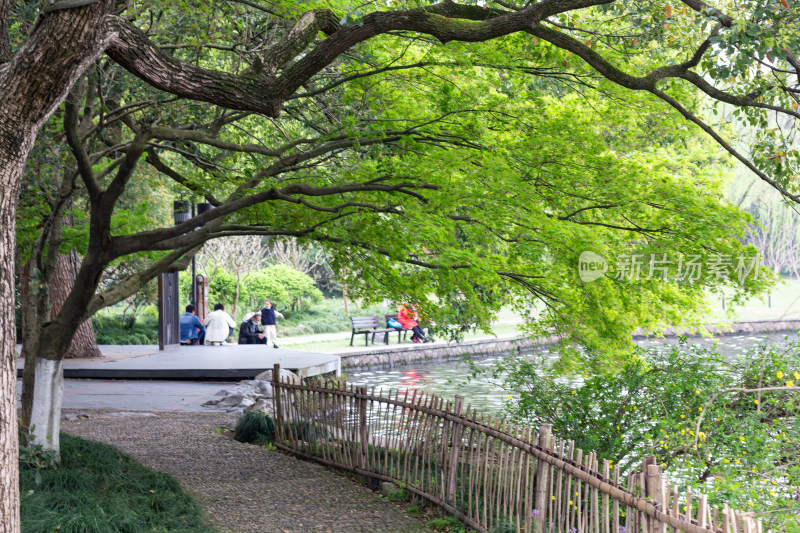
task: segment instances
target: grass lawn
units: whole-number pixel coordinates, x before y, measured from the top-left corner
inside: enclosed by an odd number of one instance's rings
[[[62,464],[59,468],[39,470],[21,469],[20,478],[22,530],[26,533],[52,532],[65,533],[164,533],[168,532],[199,533],[216,533],[216,529],[204,526],[201,509],[182,489],[172,477],[149,469],[110,446],[74,437],[61,433]]]

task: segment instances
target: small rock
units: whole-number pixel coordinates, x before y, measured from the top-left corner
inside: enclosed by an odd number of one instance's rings
[[[240,393],[235,393],[226,397],[220,401],[217,405],[219,407],[228,407],[239,406],[246,397],[246,396]]]
[[[258,399],[254,404],[250,406],[245,409],[247,411],[258,411],[268,415],[273,415],[273,409],[272,402],[268,400],[264,399]]]
[[[241,401],[238,406],[241,407],[246,408],[251,406],[255,404],[256,402],[252,398],[245,396]]]
[[[229,391],[223,389],[223,390],[218,391],[215,395],[216,396],[227,396],[230,394]]]
[[[281,368],[280,371],[280,379],[285,382],[287,379],[289,383],[298,385],[302,384],[301,378],[296,374],[288,370]],[[256,380],[261,380],[269,382],[273,381],[272,380],[272,375],[273,371],[271,370],[267,370],[256,376]]]

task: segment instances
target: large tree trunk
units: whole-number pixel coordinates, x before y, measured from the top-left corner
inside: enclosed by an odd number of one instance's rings
[[[50,294],[52,305],[50,319],[54,319],[66,300],[77,276],[79,265],[78,253],[74,252],[59,256],[55,273],[50,284]],[[91,319],[82,323],[78,328],[66,353],[65,358],[75,358],[98,357],[102,355],[98,347],[94,330]]]
[[[0,361],[0,532],[19,532],[18,447],[16,396],[16,340],[14,306],[14,293],[15,218],[19,182],[25,157],[19,157],[20,147],[11,144],[16,140],[10,131],[14,126],[0,119],[0,339],[2,354]]]
[[[24,165],[40,128],[66,96],[70,88],[81,74],[97,57],[104,47],[104,32],[99,31],[110,2],[102,1],[82,8],[52,12],[40,18],[26,43],[9,62],[0,65],[0,352],[3,356],[0,360],[0,533],[16,533],[20,531],[19,510],[17,411],[16,406],[16,343],[14,325],[14,270],[16,206]]]

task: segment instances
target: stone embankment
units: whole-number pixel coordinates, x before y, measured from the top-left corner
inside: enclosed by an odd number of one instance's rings
[[[551,346],[558,341],[558,337],[519,337],[479,339],[467,341],[459,344],[439,342],[428,344],[378,344],[337,354],[342,358],[342,369],[353,371],[370,368],[391,368],[396,365],[434,361],[444,361],[460,359],[466,356],[477,358],[498,355],[514,351],[524,353]],[[679,336],[698,337],[708,335],[720,336],[725,335],[754,334],[800,330],[800,319],[738,322],[727,325],[707,325],[701,330],[692,330],[685,328],[668,328],[663,331],[661,336],[667,338]],[[634,339],[651,338],[655,335],[645,335],[638,331],[633,334]]]

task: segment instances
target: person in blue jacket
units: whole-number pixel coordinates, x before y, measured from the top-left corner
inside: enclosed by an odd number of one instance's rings
[[[261,317],[261,325],[264,326],[264,333],[267,339],[266,344],[273,344],[273,348],[278,348],[277,342],[276,323],[276,317],[284,318],[283,314],[275,310],[273,306],[273,302],[270,300],[266,300],[264,306],[260,311]]]
[[[202,323],[195,314],[195,306],[190,304],[185,307],[186,313],[179,317],[180,327],[180,345],[203,345],[205,337],[206,330]]]

